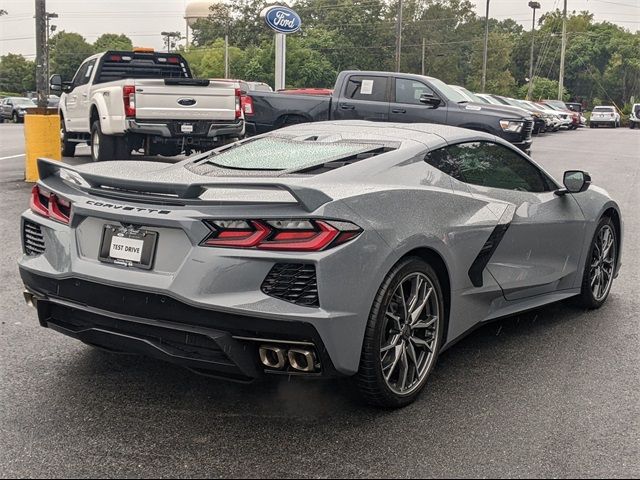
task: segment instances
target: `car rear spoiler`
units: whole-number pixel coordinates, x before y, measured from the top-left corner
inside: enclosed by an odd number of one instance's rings
[[[312,212],[333,199],[320,190],[299,185],[283,183],[277,180],[259,179],[223,180],[215,182],[206,181],[194,183],[161,183],[136,179],[129,179],[117,178],[80,171],[72,166],[58,161],[43,158],[39,158],[37,162],[40,179],[44,180],[53,176],[58,176],[59,172],[66,172],[64,180],[89,193],[132,201],[150,201],[155,200],[170,204],[172,200],[182,200],[184,204],[201,202],[200,196],[207,190],[217,189],[266,190],[276,190],[288,192],[298,204],[308,212]]]

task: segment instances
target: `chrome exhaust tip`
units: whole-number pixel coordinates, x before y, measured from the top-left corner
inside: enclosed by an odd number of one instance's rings
[[[31,307],[36,308],[37,306],[37,299],[34,294],[27,290],[24,290],[23,293],[24,298],[27,305]]]
[[[281,370],[285,368],[287,363],[287,357],[286,350],[275,346],[264,345],[259,347],[259,355],[261,363],[267,368],[277,370]]]
[[[308,350],[296,349],[290,349],[288,352],[288,359],[290,364],[293,369],[301,372],[308,373],[313,373],[316,369],[316,357],[314,352]]]

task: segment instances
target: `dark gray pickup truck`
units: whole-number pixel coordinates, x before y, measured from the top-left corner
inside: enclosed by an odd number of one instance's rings
[[[332,96],[286,94],[270,92],[251,92],[248,101],[252,106],[245,108],[247,132],[259,134],[288,125],[313,121],[359,119],[363,120],[414,123],[437,123],[478,130],[499,136],[525,151],[529,151],[532,141],[533,119],[523,111],[486,104],[472,103],[446,84],[435,78],[412,74],[360,71],[344,71],[339,74]]]

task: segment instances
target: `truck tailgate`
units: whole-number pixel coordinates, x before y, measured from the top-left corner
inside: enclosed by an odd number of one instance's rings
[[[235,89],[225,84],[217,84],[213,81],[207,85],[188,82],[184,85],[159,79],[151,80],[136,80],[136,118],[143,120],[197,120],[226,121],[233,122],[236,118],[236,106]]]

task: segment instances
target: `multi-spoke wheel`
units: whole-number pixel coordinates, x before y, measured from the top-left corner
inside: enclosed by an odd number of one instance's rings
[[[401,407],[412,402],[426,383],[427,378],[435,363],[441,343],[443,330],[444,306],[441,288],[435,271],[421,259],[410,258],[402,261],[392,269],[380,288],[371,312],[364,341],[360,370],[357,378],[361,393],[369,403],[386,407]]]
[[[584,272],[580,299],[582,304],[590,308],[598,308],[605,302],[610,292],[614,277],[617,263],[618,248],[616,236],[616,230],[610,218],[604,217],[600,222],[597,228],[591,245]]]

